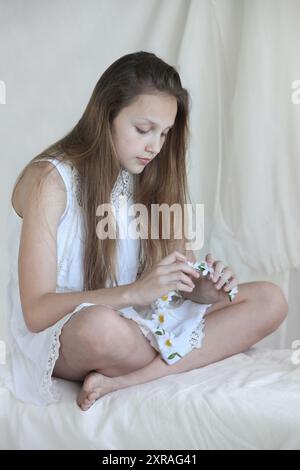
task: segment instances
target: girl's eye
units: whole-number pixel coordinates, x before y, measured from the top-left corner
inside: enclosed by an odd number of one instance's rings
[[[150,131],[144,131],[136,127],[136,130],[141,134],[145,134]],[[166,134],[162,134],[163,138],[164,137],[168,136]]]
[[[145,134],[149,131],[143,131],[140,129],[136,127],[136,130],[141,134]]]

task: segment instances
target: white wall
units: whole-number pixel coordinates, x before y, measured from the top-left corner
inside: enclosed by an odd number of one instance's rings
[[[2,223],[0,238],[2,261],[0,272],[0,328],[5,310],[4,300],[8,266],[5,225],[12,186],[18,174],[25,165],[30,160],[44,148],[61,137],[72,128],[81,116],[97,81],[106,68],[115,60],[125,54],[140,50],[153,51],[172,63],[175,58],[189,2],[178,0],[85,0],[38,0],[0,0],[0,78],[6,85],[6,104],[0,104],[0,143],[1,147],[0,164],[0,219]],[[160,21],[167,16],[168,22]]]

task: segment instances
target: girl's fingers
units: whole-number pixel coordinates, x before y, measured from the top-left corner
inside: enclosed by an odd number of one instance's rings
[[[166,277],[166,283],[170,284],[170,289],[191,292],[195,286],[189,275],[199,278],[200,276],[199,272],[195,269],[188,265],[186,256],[176,250],[164,258],[157,264],[160,266],[164,266],[167,268]],[[226,268],[223,262],[219,260],[215,262],[211,253],[208,253],[205,258],[206,264],[214,269],[214,273],[209,277],[214,283],[217,290],[224,288],[224,291],[228,292],[238,285],[238,282],[233,273],[229,267]]]
[[[232,278],[232,280],[231,278],[229,284],[226,284],[226,286],[224,288],[225,291],[228,292],[238,285],[238,282],[236,278]]]
[[[215,261],[213,265],[214,272],[211,277],[211,278],[214,283],[217,282],[221,274],[221,273],[225,266],[224,266],[223,262],[219,261]]]
[[[183,284],[192,288],[192,290],[195,286],[193,282],[190,278],[190,277],[185,274],[181,272],[176,272],[168,276],[168,282],[170,282],[172,284],[177,281],[177,282],[181,282]]]
[[[187,258],[181,253],[177,251],[174,251],[161,260],[158,264],[159,265],[167,265],[177,262],[175,261],[187,262]]]
[[[233,277],[233,273],[229,268],[225,268],[219,278],[218,281],[215,286],[218,289],[222,288],[226,283],[229,279]]]
[[[195,277],[195,278],[199,278],[200,277],[200,273],[197,270],[190,266],[186,263],[174,263],[173,265],[169,266],[168,267],[168,273],[178,272],[182,271]]]
[[[187,275],[188,280],[186,284],[185,281],[182,281],[179,276],[175,273],[171,276],[169,274],[165,276],[164,277],[163,284],[166,288],[166,292],[169,292],[173,290],[183,291],[188,292],[192,292],[193,289],[190,278],[189,279]]]
[[[210,267],[212,267],[214,262],[214,258],[213,258],[212,254],[208,253],[205,258],[205,260],[209,266]]]
[[[177,281],[179,282],[175,283],[172,285],[170,290],[174,290],[188,292],[192,292],[193,288],[182,283],[183,282]]]

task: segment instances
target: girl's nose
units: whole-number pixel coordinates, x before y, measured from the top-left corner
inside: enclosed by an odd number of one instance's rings
[[[154,154],[155,154],[159,153],[160,149],[160,144],[159,139],[152,139],[151,143],[148,146],[147,144],[146,150]]]
[[[150,156],[154,156],[156,153],[152,148],[152,147],[147,146],[145,150],[146,150],[146,152],[153,154]]]

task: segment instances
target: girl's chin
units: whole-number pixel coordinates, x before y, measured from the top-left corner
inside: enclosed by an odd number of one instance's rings
[[[138,160],[136,158],[135,160],[128,162],[124,163],[121,162],[122,167],[129,171],[130,173],[135,174],[139,174],[144,170],[145,166],[140,164]]]

